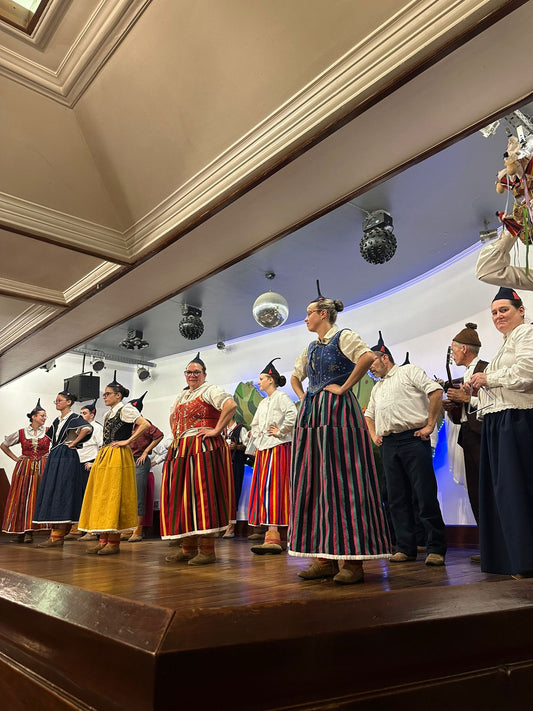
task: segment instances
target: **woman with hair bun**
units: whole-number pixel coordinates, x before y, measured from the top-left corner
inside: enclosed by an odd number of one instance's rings
[[[124,404],[123,399],[129,396],[129,390],[116,381],[116,370],[113,381],[105,387],[103,397],[106,405],[110,408],[104,419],[103,434],[103,445],[99,450],[90,472],[78,526],[79,530],[94,534],[100,534],[98,543],[86,552],[102,556],[120,553],[120,541],[121,533],[135,528],[137,521],[137,494],[135,464],[130,444],[149,428],[150,424],[131,403]],[[134,425],[138,426],[133,433]]]
[[[83,497],[84,483],[77,449],[91,436],[92,428],[81,416],[71,412],[72,405],[77,399],[76,395],[68,392],[68,381],[65,389],[57,394],[55,405],[60,414],[46,433],[51,440],[50,452],[43,474],[34,515],[34,523],[52,526],[50,537],[38,545],[39,548],[59,547],[63,546],[65,536],[69,531],[73,522],[78,521]]]
[[[25,427],[10,435],[5,437],[4,443],[0,444],[0,449],[16,463],[13,472],[4,513],[2,528],[3,532],[17,534],[12,542],[25,543],[32,543],[33,518],[38,489],[50,446],[50,440],[46,435],[45,423],[46,419],[46,412],[41,406],[39,399],[34,409],[28,414],[29,424]],[[18,457],[9,449],[16,444],[21,444],[22,454]]]
[[[289,551],[291,555],[314,558],[312,565],[298,573],[305,580],[332,577],[336,583],[351,584],[363,581],[363,560],[389,557],[391,548],[389,535],[382,511],[370,437],[361,409],[351,388],[365,375],[374,358],[369,347],[356,333],[346,329],[339,331],[335,324],[338,312],[343,310],[343,302],[323,297],[318,288],[318,296],[308,306],[305,320],[308,330],[318,336],[298,357],[290,383],[302,403],[294,436],[290,494],[291,498],[291,518],[289,528]],[[308,391],[304,392],[302,380],[309,378]]]
[[[256,451],[249,503],[249,524],[253,526],[268,525],[264,543],[250,548],[254,554],[278,554],[283,551],[279,529],[288,525],[289,509],[289,483],[292,435],[297,415],[296,407],[287,394],[279,390],[277,386],[285,386],[286,378],[277,371],[271,360],[261,372],[258,383],[260,390],[267,394],[259,404],[251,424],[251,431]]]

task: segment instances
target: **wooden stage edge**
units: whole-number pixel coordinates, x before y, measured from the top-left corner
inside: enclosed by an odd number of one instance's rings
[[[470,566],[479,582],[461,584],[438,582],[446,572],[426,568],[421,560],[398,573],[398,566],[370,561],[370,578],[392,566],[390,588],[357,586],[343,588],[319,581],[300,583],[301,598],[278,591],[248,604],[194,604],[170,606],[137,601],[7,569],[0,569],[0,708],[10,711],[28,710],[167,711],[192,708],[211,711],[324,710],[412,709],[501,711],[515,703],[530,704],[532,671],[533,581],[491,576],[485,582],[478,566]],[[86,556],[88,566],[132,566],[148,552],[168,550],[162,542],[147,543],[144,552],[134,546],[112,560],[93,562],[94,556]],[[14,549],[29,557],[56,556],[57,566],[73,564],[82,544],[74,543],[68,553],[31,551],[30,547],[2,546],[9,556]],[[278,571],[291,564],[291,577],[303,561],[257,557],[248,565]],[[469,555],[463,551],[449,551],[450,577],[468,569]],[[223,551],[236,551],[248,561],[248,543],[223,542]],[[226,574],[239,571],[232,559],[224,569]],[[203,573],[185,570],[181,577]],[[401,577],[404,588],[392,588]],[[153,600],[157,600],[157,586],[154,581]]]

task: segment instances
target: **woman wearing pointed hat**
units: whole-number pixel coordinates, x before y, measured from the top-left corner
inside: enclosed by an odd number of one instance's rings
[[[149,472],[151,467],[150,453],[163,439],[163,432],[149,421],[149,427],[143,431],[143,433],[130,444],[135,463],[137,498],[137,526],[129,536],[125,533],[122,538],[127,537],[128,542],[134,543],[142,541],[143,527],[143,521],[145,513],[146,492]],[[130,401],[130,404],[142,413],[144,403],[144,399],[147,393],[147,390],[141,397]],[[136,433],[137,425],[133,427],[133,433]]]
[[[84,442],[82,446],[78,451],[82,476],[84,483],[84,494],[87,484],[91,468],[96,458],[98,452],[103,443],[103,428],[101,424],[95,420],[97,410],[96,408],[97,398],[87,405],[83,405],[80,410],[80,414],[86,422],[92,426],[93,430],[90,438]],[[69,533],[65,536],[65,540],[77,540],[88,541],[97,540],[97,536],[88,533],[82,534],[78,527],[77,521],[73,525]]]
[[[32,530],[41,527],[33,525],[33,518],[38,489],[50,447],[50,439],[46,435],[46,412],[42,407],[39,399],[34,409],[28,414],[29,424],[25,427],[12,434],[5,437],[4,442],[0,445],[0,449],[16,463],[12,476],[3,518],[2,531],[6,533],[17,534],[12,542],[25,543],[32,543]],[[21,445],[22,454],[17,457],[10,449],[17,444]]]
[[[467,384],[479,399],[478,411],[483,419],[481,440],[480,467],[479,527],[482,571],[520,577],[533,575],[533,488],[531,484],[531,469],[533,458],[533,325],[524,322],[525,309],[518,294],[512,289],[500,288],[492,303],[491,310],[493,323],[504,339],[501,347],[483,372],[474,373]]]
[[[166,561],[171,563],[184,561],[193,566],[215,563],[215,536],[235,520],[235,503],[233,477],[230,451],[222,432],[232,418],[237,406],[233,398],[219,387],[206,382],[206,367],[199,354],[188,363],[185,372],[187,386],[179,395],[171,410],[170,423],[173,437],[163,469],[161,489],[161,533],[163,539],[181,541],[181,546],[176,553],[166,556]]]
[[[71,412],[71,407],[77,400],[77,396],[69,392],[69,383],[67,382],[64,390],[56,396],[55,405],[60,414],[53,422],[47,433],[51,440],[51,446],[39,489],[34,516],[34,523],[50,525],[52,529],[49,538],[38,545],[39,548],[61,547],[73,523],[79,519],[85,483],[81,470],[78,449],[91,436],[92,428],[81,416]]]
[[[391,548],[388,529],[383,516],[370,438],[363,415],[352,388],[366,373],[374,359],[369,347],[357,334],[347,329],[339,331],[335,324],[338,312],[344,309],[342,302],[323,297],[318,287],[318,296],[308,306],[305,320],[308,330],[318,336],[298,357],[290,383],[302,403],[294,435],[290,494],[291,500],[291,518],[289,528],[289,551],[291,555],[314,558],[312,565],[298,574],[307,580],[329,576],[342,585],[363,581],[363,560],[389,557]],[[302,383],[307,377],[310,381],[306,393]]]
[[[105,404],[110,408],[105,416],[103,430],[103,443],[91,468],[78,526],[80,530],[99,535],[99,543],[86,552],[103,556],[120,553],[120,537],[122,532],[134,528],[137,518],[137,497],[135,477],[135,464],[132,452],[128,445],[141,435],[150,425],[133,405],[123,403],[123,399],[129,395],[129,390],[116,381],[116,370],[113,381],[106,386],[103,395]],[[134,425],[137,425],[137,430],[133,432]]]
[[[264,543],[251,548],[252,552],[259,554],[278,554],[282,552],[282,546],[279,529],[288,525],[289,509],[289,483],[292,437],[297,415],[296,407],[287,394],[277,388],[286,384],[285,376],[280,375],[271,360],[260,373],[258,386],[267,396],[259,403],[251,424],[251,431],[256,451],[249,501],[249,524],[253,526],[268,525]]]

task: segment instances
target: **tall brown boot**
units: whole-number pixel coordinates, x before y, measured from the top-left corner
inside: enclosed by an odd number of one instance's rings
[[[200,566],[216,562],[215,547],[215,538],[210,536],[201,536],[199,539],[199,551],[197,555],[188,562],[189,565],[194,566]]]
[[[165,557],[165,561],[169,563],[174,563],[184,561],[189,561],[198,555],[198,536],[190,536],[182,539],[177,539],[177,541],[182,543],[177,552],[170,554]]]

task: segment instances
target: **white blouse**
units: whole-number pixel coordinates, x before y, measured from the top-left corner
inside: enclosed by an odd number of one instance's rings
[[[533,326],[529,324],[520,324],[506,336],[502,345],[485,370],[487,377],[487,388],[489,395],[481,388],[478,394],[480,405],[480,416],[493,412],[501,411],[507,409],[533,409]]]
[[[533,270],[529,269],[527,276],[524,268],[512,266],[510,262],[510,251],[518,238],[504,229],[498,239],[482,247],[479,254],[476,266],[476,277],[480,280],[490,284],[512,288],[520,288],[533,291]]]
[[[264,398],[259,404],[251,424],[251,430],[254,444],[257,450],[263,450],[270,449],[283,443],[291,441],[297,415],[297,410],[295,405],[286,393],[276,388],[272,394]],[[280,430],[277,436],[268,434],[268,429],[272,424]]]
[[[46,425],[40,426],[35,434],[35,432],[30,424],[22,429],[24,430],[24,434],[27,439],[40,439],[46,435]],[[11,447],[15,445],[20,443],[19,429],[14,434],[9,435],[4,438],[4,443],[7,447]]]

